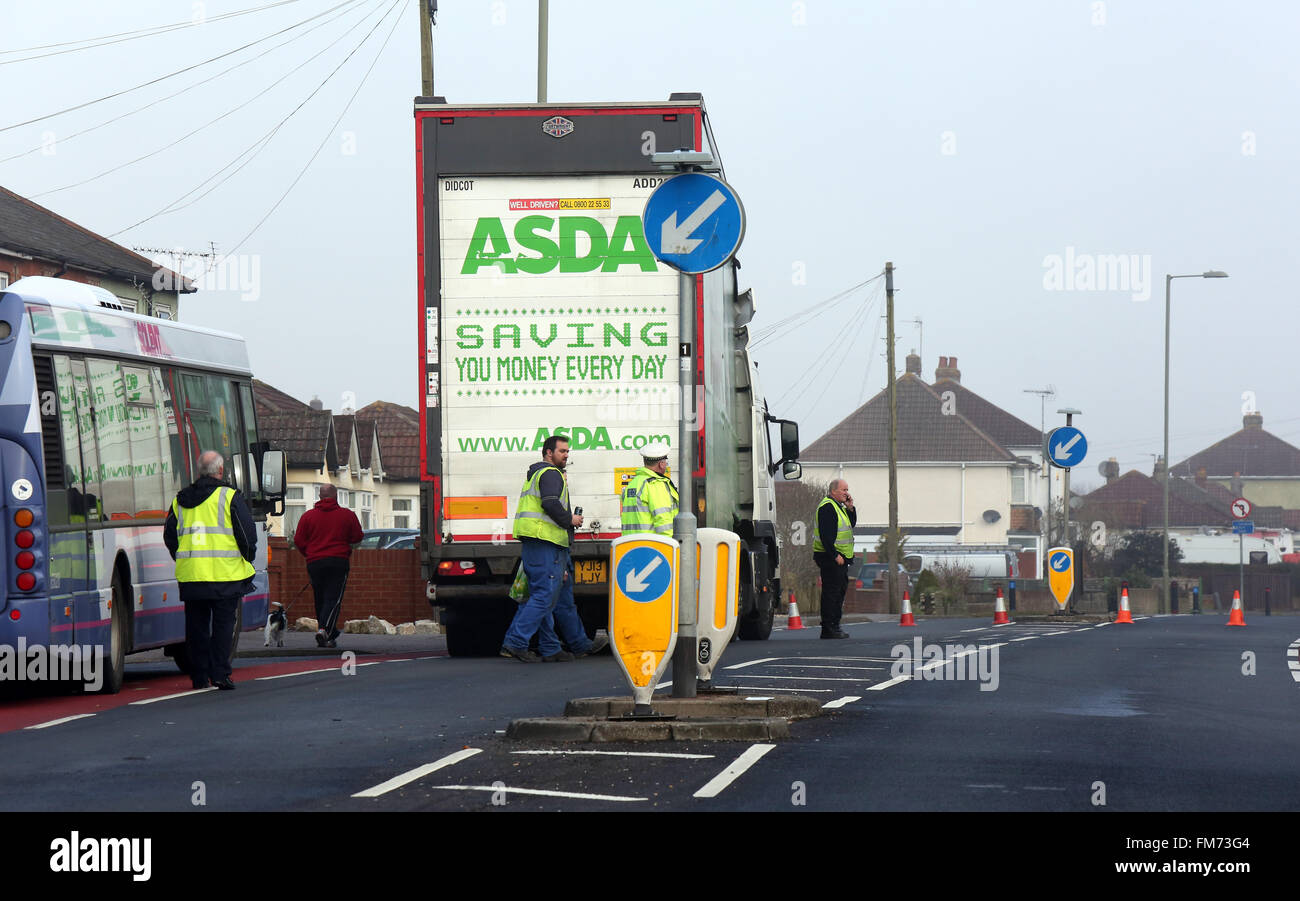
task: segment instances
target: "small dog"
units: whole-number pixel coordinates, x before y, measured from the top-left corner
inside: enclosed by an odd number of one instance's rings
[[[273,602],[264,631],[265,637],[264,647],[269,647],[273,639],[278,647],[283,647],[283,640],[282,636],[287,627],[287,616],[282,604],[278,602]]]

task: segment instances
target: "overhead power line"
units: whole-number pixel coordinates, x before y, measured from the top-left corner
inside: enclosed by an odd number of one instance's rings
[[[314,152],[297,176],[275,203],[247,234],[243,236],[229,253],[234,254],[251,238],[278,208],[306,173],[357,97],[385,50],[401,20],[401,14],[409,6],[410,0],[403,0],[402,8],[374,59],[341,112],[324,136]]]
[[[233,71],[258,61],[279,49],[302,39],[311,33],[362,7],[357,7],[351,10],[345,10],[330,18],[284,41],[269,48],[262,53],[228,67],[214,74],[191,84],[179,90],[138,107],[128,112],[110,117],[97,124],[58,138],[59,144],[65,144],[74,139],[102,128],[122,121],[130,117],[215,80]],[[0,165],[44,150],[47,145],[43,142],[26,150],[1,159]],[[360,0],[364,3],[379,2],[381,0]]]
[[[181,195],[159,210],[132,224],[111,233],[107,237],[115,237],[160,216],[182,210],[201,200],[240,171],[259,154],[285,124],[305,106],[340,70],[370,38],[388,16],[404,0],[394,0],[393,4],[349,53],[321,82],[311,93],[273,127],[198,185]],[[191,199],[186,200],[219,177],[209,188]],[[236,167],[220,178],[232,166]]]
[[[348,36],[356,26],[351,26],[328,45],[292,69],[268,86],[241,103],[165,145],[147,153],[76,182],[31,195],[31,199],[35,199],[84,185],[159,154],[175,146],[244,108],[275,88],[284,81],[318,58]]]
[[[810,318],[820,313],[824,314],[844,300],[851,296],[853,292],[883,277],[882,273],[874,277],[845,289],[824,301],[804,309],[797,313],[764,327],[754,334],[749,346],[753,349],[775,338],[789,333],[807,324]]]
[[[300,1],[301,0],[279,0],[262,6],[203,18],[98,37],[12,50],[0,50],[0,55],[28,52],[64,47],[71,48],[27,57],[0,61],[0,66],[70,53],[93,48],[126,42],[186,28],[210,24],[219,21],[271,9]],[[81,44],[86,46],[71,46]]]
[[[125,95],[235,54],[275,37],[298,28],[339,9],[359,2],[359,0],[346,0],[324,11],[292,25],[219,55],[150,80],[130,88],[119,91],[54,112],[0,128],[0,133],[46,120],[108,100]]]

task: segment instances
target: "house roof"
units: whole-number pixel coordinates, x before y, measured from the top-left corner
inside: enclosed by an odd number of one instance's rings
[[[7,189],[0,187],[0,247],[39,259],[62,263],[129,281],[133,280],[151,284],[155,273],[161,271],[169,277],[166,283],[169,289],[179,282],[181,294],[195,292],[192,282],[138,254],[67,219]]]
[[[264,414],[297,412],[310,409],[310,405],[298,400],[266,383],[254,378],[252,383],[256,407],[259,418]]]
[[[1151,528],[1163,525],[1163,482],[1132,469],[1118,478],[1084,496],[1078,515],[1079,520],[1100,520],[1115,528]],[[1201,526],[1227,527],[1231,521],[1230,505],[1233,497],[1230,491],[1212,483],[1200,485],[1189,479],[1174,477],[1169,484],[1169,525],[1178,527]],[[1260,525],[1282,522],[1282,508],[1255,508],[1269,521]]]
[[[1300,449],[1263,430],[1263,414],[1253,413],[1243,417],[1243,428],[1175,466],[1173,470],[1176,475],[1190,477],[1203,468],[1209,478],[1230,479],[1238,472],[1243,478],[1258,477],[1288,477],[1300,479]]]
[[[1043,432],[1009,413],[967,388],[958,381],[950,378],[940,378],[933,383],[932,389],[941,395],[948,390],[954,392],[956,409],[975,426],[1003,447],[1040,447],[1043,442]]]
[[[373,421],[381,437],[384,472],[387,479],[419,480],[419,416],[416,410],[396,403],[376,401],[358,410],[357,418]]]
[[[334,427],[334,418],[329,410],[312,410],[308,408],[297,412],[277,412],[259,413],[258,419],[259,433],[276,449],[285,451],[289,467],[320,469],[324,464],[331,473],[340,464]]]
[[[946,404],[940,393],[941,388],[928,386],[914,373],[906,373],[896,381],[898,420],[898,461],[903,462],[1014,462],[1016,457],[968,417],[960,395],[952,405]],[[883,390],[801,451],[800,462],[882,462],[888,460],[888,390]],[[993,406],[966,390],[967,400],[975,399],[981,403],[971,403],[973,416],[982,411],[986,420],[998,427],[1006,426],[980,405]]]

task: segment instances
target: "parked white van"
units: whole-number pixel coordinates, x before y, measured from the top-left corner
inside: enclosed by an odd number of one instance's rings
[[[909,573],[918,573],[927,568],[933,572],[935,566],[939,564],[969,568],[971,578],[1019,578],[1018,559],[1014,552],[982,551],[963,552],[955,549],[951,551],[917,552],[905,554],[903,558],[903,565]]]

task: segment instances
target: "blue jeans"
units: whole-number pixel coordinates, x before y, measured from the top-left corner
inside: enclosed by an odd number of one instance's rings
[[[529,597],[518,609],[504,640],[505,646],[515,650],[527,649],[534,634],[538,636],[540,653],[545,657],[561,652],[561,637],[573,653],[584,653],[592,647],[576,609],[573,592],[574,575],[569,549],[537,539],[521,538],[522,561],[529,583]]]

